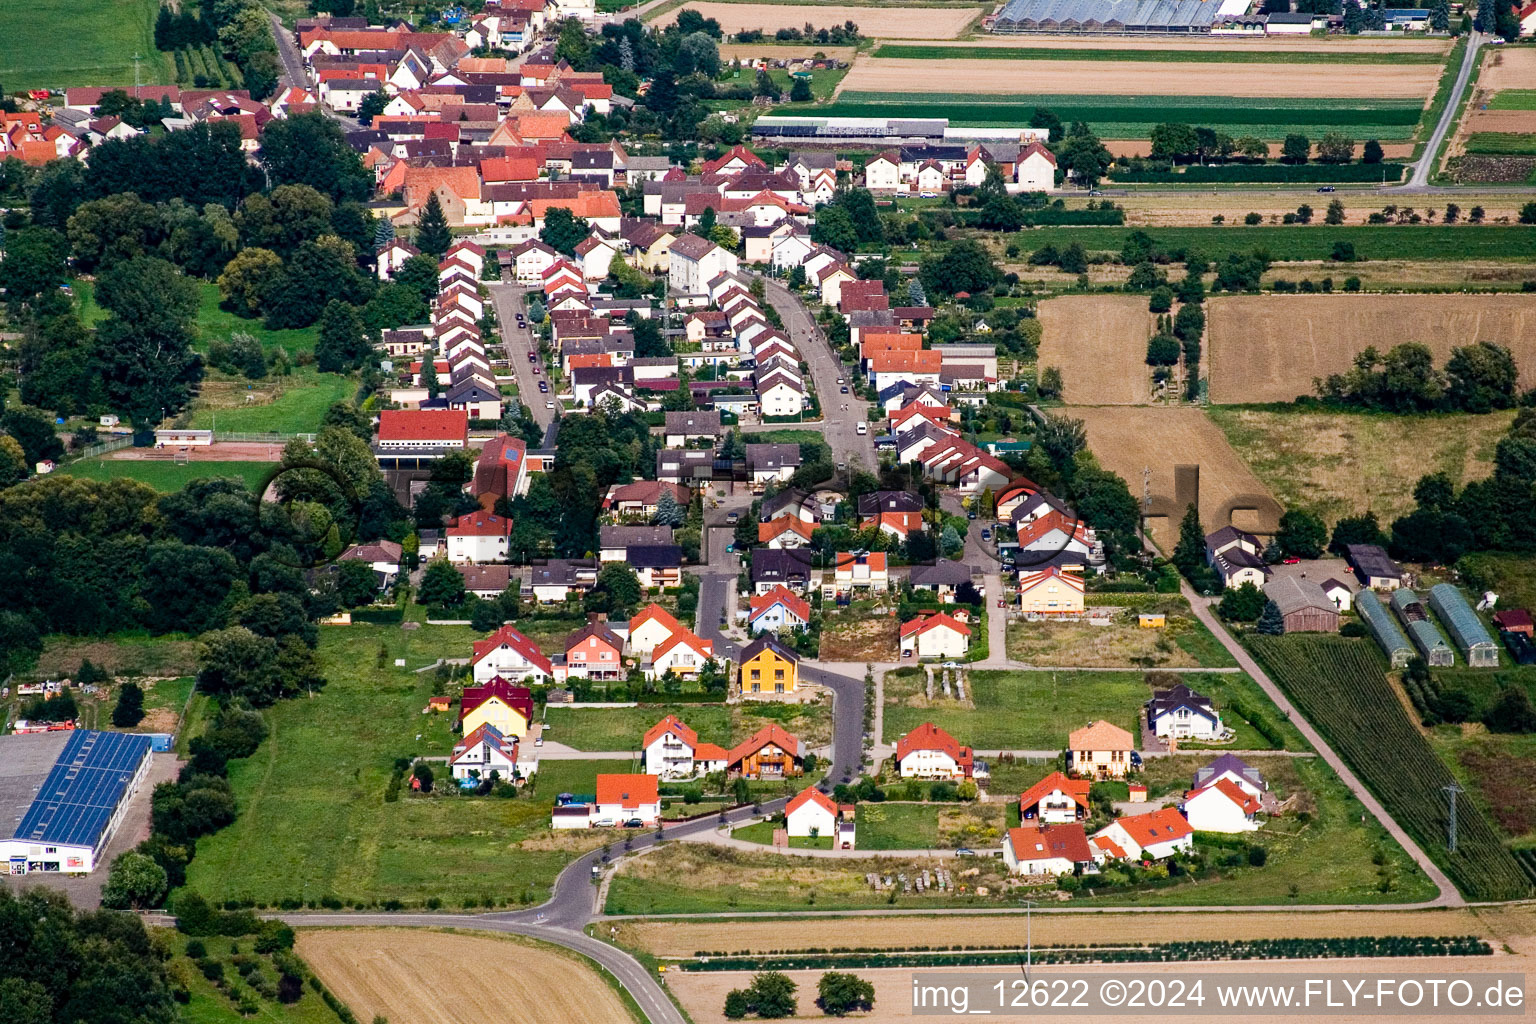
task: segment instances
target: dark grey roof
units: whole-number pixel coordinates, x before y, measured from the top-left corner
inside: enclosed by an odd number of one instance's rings
[[[1402,573],[1400,569],[1381,546],[1366,544],[1345,545],[1345,554],[1348,561],[1356,571],[1368,577],[1395,579],[1401,579]]]
[[[681,565],[682,555],[681,547],[676,545],[644,545],[628,547],[628,563],[636,568],[676,568]]]
[[[1152,698],[1146,705],[1148,722],[1153,722],[1160,716],[1174,712],[1181,708],[1186,708],[1214,723],[1220,721],[1211,699],[1197,693],[1182,683],[1167,689],[1155,690]]]
[[[719,411],[688,411],[666,412],[665,417],[665,434],[674,434],[691,435],[695,434],[717,436],[721,433],[721,420]]]
[[[600,544],[603,548],[666,545],[671,544],[673,529],[669,526],[648,526],[606,525],[600,527]]]
[[[787,443],[746,444],[746,460],[749,467],[754,470],[774,470],[787,467],[797,467],[803,464],[799,444]]]
[[[786,550],[758,548],[752,551],[751,579],[755,582],[783,582],[791,579],[808,577],[809,567],[803,559]]]
[[[918,495],[904,491],[878,491],[858,496],[857,510],[860,515],[874,515],[886,512],[905,513],[922,511],[924,507],[923,499]]]
[[[911,570],[910,581],[913,587],[957,586],[969,581],[973,573],[972,567],[967,564],[942,558],[931,564],[914,566]]]

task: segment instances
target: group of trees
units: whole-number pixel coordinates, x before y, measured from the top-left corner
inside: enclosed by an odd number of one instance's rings
[[[190,4],[184,4],[174,13],[169,6],[161,6],[154,28],[154,42],[157,49],[169,50],[206,45],[215,45],[222,55],[240,67],[245,86],[255,99],[264,99],[275,90],[281,75],[281,68],[271,27],[265,10],[257,0],[201,0],[198,13],[194,13]]]
[[[737,1020],[751,1015],[760,1019],[780,1019],[797,1015],[797,984],[785,974],[775,971],[757,973],[746,988],[733,990],[726,997],[723,1013],[728,1019]],[[818,980],[816,1004],[826,1015],[842,1017],[852,1013],[869,1011],[873,1008],[875,995],[873,984],[850,973],[827,972]]]
[[[1383,353],[1371,345],[1357,355],[1350,371],[1314,380],[1314,388],[1325,403],[1399,413],[1450,411],[1481,413],[1514,407],[1517,403],[1518,369],[1509,348],[1492,342],[1479,342],[1454,348],[1443,369],[1436,370],[1432,349],[1422,343],[1404,342]]]
[[[1268,142],[1253,136],[1233,137],[1216,129],[1182,123],[1163,123],[1153,127],[1150,134],[1150,155],[1153,160],[1165,160],[1175,164],[1224,162],[1235,158],[1252,162],[1261,162],[1269,158]],[[1353,160],[1355,141],[1341,132],[1327,132],[1315,145],[1316,161],[1327,164],[1344,164]],[[1305,164],[1314,152],[1314,145],[1303,133],[1290,133],[1283,138],[1281,161],[1293,164]],[[1384,153],[1378,141],[1373,139],[1365,143],[1360,162],[1368,164],[1381,163]]]
[[[785,27],[777,29],[771,37],[778,41],[803,41],[834,45],[854,45],[862,39],[858,25],[850,19],[841,24],[817,29],[811,22],[806,22],[802,28]],[[737,43],[758,43],[769,37],[763,29],[745,29],[732,36]]]

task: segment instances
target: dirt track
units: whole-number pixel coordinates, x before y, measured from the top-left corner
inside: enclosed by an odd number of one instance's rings
[[[1348,371],[1356,354],[1371,344],[1384,351],[1401,342],[1419,342],[1428,346],[1441,364],[1456,346],[1487,340],[1510,347],[1520,370],[1520,387],[1536,387],[1536,295],[1510,294],[1494,297],[1471,295],[1419,295],[1241,296],[1212,298],[1207,305],[1210,399],[1217,404],[1286,402],[1314,392],[1314,379]]]
[[[1144,296],[1122,295],[1118,296],[1064,296],[1040,302],[1038,313],[1043,332],[1037,364],[1041,367],[1055,366],[1062,371],[1066,400],[1079,405],[1138,405],[1150,402],[1150,373],[1145,361],[1148,340],[1152,332],[1152,318]]]
[[[479,935],[442,933],[417,929],[300,930],[296,950],[330,989],[351,1008],[361,1022],[380,1016],[405,1024],[628,1024],[634,1019],[619,996],[590,967],[571,956],[534,943]]]
[[[233,462],[275,462],[281,459],[283,446],[281,442],[259,443],[237,442],[216,442],[208,446],[189,446],[184,451],[188,461],[197,462],[210,461]],[[183,451],[178,448],[170,447],[158,449],[152,448],[126,448],[108,454],[105,458],[113,460],[152,461],[174,461],[175,455]]]
[[[894,39],[934,39],[953,38],[983,11],[980,7],[945,8],[918,8],[720,3],[707,1],[685,5],[706,17],[716,19],[725,33],[729,34],[748,29],[762,29],[770,34],[780,28],[800,28],[808,23],[818,29],[853,20],[863,34]],[[675,11],[657,19],[657,26],[669,25],[677,19]]]
[[[1284,76],[1284,96],[1296,98],[1397,98],[1426,96],[1435,88],[1440,69],[1434,64],[1341,66],[1323,64],[1278,66],[1267,64],[1094,61],[1077,72],[1059,60],[946,59],[860,59],[842,82],[841,93],[858,91],[960,94],[1046,94],[1066,92],[1077,94],[1151,96],[1275,97],[1277,76]],[[882,12],[881,19],[905,17],[908,12]]]

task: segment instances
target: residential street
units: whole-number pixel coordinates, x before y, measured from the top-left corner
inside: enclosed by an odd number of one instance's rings
[[[548,405],[555,401],[553,388],[547,393],[539,391],[538,382],[546,379],[544,363],[539,357],[537,339],[529,326],[518,327],[516,313],[524,312],[523,297],[527,290],[526,286],[510,283],[488,285],[511,371],[517,378],[517,385],[520,398],[540,427],[547,429],[557,412]],[[541,373],[532,373],[533,366],[540,366]],[[530,352],[536,357],[530,361]]]

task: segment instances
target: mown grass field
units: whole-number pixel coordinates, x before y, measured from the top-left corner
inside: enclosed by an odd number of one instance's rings
[[[953,124],[974,126],[1027,124],[1037,107],[1048,107],[1065,122],[1087,121],[1098,135],[1107,138],[1144,138],[1157,123],[1178,122],[1211,126],[1236,136],[1251,134],[1266,139],[1278,139],[1291,132],[1320,135],[1329,130],[1343,130],[1357,137],[1373,137],[1383,141],[1410,139],[1423,111],[1422,100],[1244,99],[1240,101],[1211,96],[1127,96],[1063,94],[1015,95],[865,92],[844,90],[835,102],[817,111],[826,116],[873,117],[949,118]]]
[[[560,868],[580,849],[592,847],[593,837],[553,836],[548,829],[550,805],[558,792],[591,792],[596,773],[631,770],[632,761],[547,761],[541,767],[532,796],[521,792],[516,799],[411,796],[407,787],[395,803],[383,799],[396,757],[445,756],[452,750],[451,714],[422,715],[432,684],[430,676],[413,672],[445,654],[467,650],[478,635],[468,627],[423,625],[414,630],[372,626],[322,627],[319,658],[328,685],[311,698],[295,698],[266,711],[270,735],[253,756],[231,765],[230,778],[241,812],[235,824],[200,841],[187,884],[212,899],[248,898],[271,903],[285,898],[398,899],[419,902],[435,895],[455,908],[468,898],[526,901],[542,899]],[[394,668],[395,658],[405,658],[406,668]]]
[[[142,83],[170,84],[172,76],[168,55],[154,49],[153,26],[160,5],[159,0],[13,0],[0,6],[0,81],[8,92],[37,88],[57,88],[88,85],[132,85],[135,80],[133,54],[140,54],[139,79]]]
[[[57,472],[94,480],[133,479],[145,483],[159,491],[168,493],[179,490],[192,480],[214,477],[237,477],[245,481],[248,487],[255,487],[269,474],[275,464],[260,462],[195,462],[179,465],[169,461],[119,460],[107,458],[80,461],[61,466]]]
[[[1536,89],[1505,89],[1497,92],[1492,96],[1487,105],[1489,110],[1536,110]]]
[[[354,381],[342,375],[318,372],[311,367],[298,368],[288,376],[248,382],[241,378],[205,382],[202,395],[192,412],[192,427],[215,428],[221,432],[264,432],[297,433],[318,431],[323,414],[333,403],[353,397],[356,387]],[[250,403],[242,400],[247,394],[255,397]]]
[[[1140,706],[1151,694],[1139,672],[976,671],[969,674],[966,701],[945,698],[937,685],[932,702],[924,696],[922,676],[888,674],[885,681],[884,740],[890,743],[928,720],[954,735],[961,743],[980,749],[1064,750],[1070,731],[1102,718],[1125,729],[1133,729]]]
[[[1085,61],[1138,61],[1145,62],[1279,64],[1440,64],[1444,59],[1443,55],[1430,52],[1400,51],[1327,51],[1194,48],[1185,50],[1162,49],[972,46],[945,46],[914,44],[888,43],[878,46],[872,54],[874,58],[1042,60]]]
[[[1476,132],[1468,137],[1465,148],[1468,153],[1496,155],[1536,155],[1536,135],[1530,134],[1499,132]]]
[[[1210,260],[1263,248],[1276,261],[1328,260],[1336,242],[1352,242],[1360,260],[1467,260],[1471,259],[1525,261],[1536,259],[1536,237],[1528,227],[1491,225],[1307,226],[1245,226],[1230,223],[1219,227],[1157,227],[1146,229],[1167,250],[1198,252]],[[1011,238],[1027,253],[1050,243],[1061,248],[1076,242],[1091,252],[1119,252],[1133,228],[1051,226],[1028,229]],[[1336,280],[1352,273],[1350,264],[1337,264]]]

